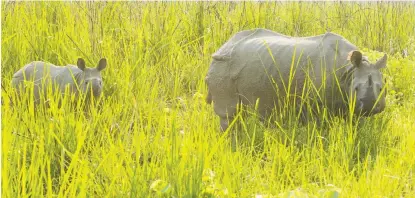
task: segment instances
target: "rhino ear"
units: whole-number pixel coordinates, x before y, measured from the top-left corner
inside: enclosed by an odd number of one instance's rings
[[[348,58],[346,59],[350,60],[354,67],[359,67],[362,61],[362,54],[361,52],[357,50],[352,50],[354,51],[349,52]]]
[[[105,58],[102,58],[99,62],[97,66],[97,69],[100,71],[106,68],[107,62]]]
[[[84,59],[80,58],[78,58],[77,64],[78,68],[82,70],[83,72],[85,68],[86,68]]]
[[[377,63],[376,61],[375,66],[377,69],[386,68],[387,58],[387,54],[385,54],[381,59],[377,60]]]

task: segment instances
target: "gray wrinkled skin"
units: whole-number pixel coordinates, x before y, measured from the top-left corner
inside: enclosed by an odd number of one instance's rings
[[[26,65],[13,75],[12,86],[16,89],[18,94],[24,93],[23,87],[33,84],[34,86],[34,90],[35,104],[39,104],[42,94],[46,99],[47,95],[47,89],[50,83],[53,93],[58,92],[65,95],[65,89],[69,89],[69,93],[77,94],[81,93],[85,93],[87,98],[92,96],[96,98],[100,97],[103,87],[103,83],[101,73],[102,70],[106,67],[107,63],[105,58],[101,59],[96,67],[90,68],[85,66],[85,62],[82,58],[78,58],[77,66],[73,65],[61,66],[56,66],[52,64],[39,61],[34,61]]]
[[[372,63],[359,51],[357,47],[341,36],[333,33],[328,33],[321,35],[309,37],[290,37],[264,29],[255,29],[240,32],[236,34],[217,51],[212,57],[213,59],[205,79],[208,87],[208,95],[206,99],[208,103],[213,102],[215,113],[220,117],[221,129],[225,131],[236,112],[237,104],[254,105],[259,98],[258,110],[262,118],[266,118],[271,112],[272,108],[279,105],[281,96],[294,95],[301,95],[304,88],[317,90],[314,96],[318,95],[318,105],[323,104],[333,113],[348,112],[350,101],[356,101],[354,111],[357,114],[368,116],[382,112],[385,107],[385,91],[383,91],[383,78],[380,69],[386,67],[387,58],[386,53],[378,62]]]

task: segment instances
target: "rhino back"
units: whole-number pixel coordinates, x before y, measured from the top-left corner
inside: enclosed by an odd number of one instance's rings
[[[301,92],[307,80],[312,83],[314,87],[320,90],[320,95],[325,94],[323,100],[328,100],[331,105],[335,103],[337,104],[339,99],[334,97],[339,95],[340,89],[333,88],[335,82],[334,78],[342,74],[346,70],[343,66],[347,64],[347,53],[357,48],[342,37],[338,35],[330,33],[311,37],[292,37],[276,35],[251,35],[247,38],[239,43],[232,51],[232,58],[229,62],[232,76],[236,81],[238,92],[250,103],[254,102],[259,97],[264,103],[268,103],[268,106],[272,106],[275,101],[277,95],[296,92],[297,94]],[[290,83],[291,87],[287,87]]]
[[[241,31],[232,36],[229,40],[218,49],[212,56],[215,60],[222,61],[231,59],[233,50],[240,42],[242,42],[247,39],[254,37],[269,36],[285,36],[269,30],[266,29],[258,28],[257,29]]]
[[[28,81],[33,82],[34,86],[35,95],[35,99],[39,100],[41,94],[47,95],[46,91],[44,88],[50,84],[52,84],[52,91],[58,91],[63,94],[67,85],[71,86],[72,91],[75,81],[71,74],[75,75],[83,71],[72,65],[68,66],[56,66],[52,64],[39,61],[33,61],[22,68],[13,75],[12,84],[15,88],[19,88],[19,87],[24,81]]]
[[[240,70],[248,65],[256,65],[254,64],[243,64],[252,61],[260,61],[261,67],[278,67],[285,75],[290,69],[293,66],[299,69],[311,69],[315,71],[322,70],[321,66],[325,66],[323,71],[329,71],[347,64],[347,53],[358,48],[339,36],[331,33],[326,34],[312,37],[306,37],[268,36],[253,36],[239,43],[238,46],[233,49],[233,56],[230,62],[232,70]],[[311,67],[306,64],[311,62]],[[235,71],[235,76],[239,73]]]
[[[39,61],[33,61],[22,68],[13,75],[13,79],[17,79],[15,80],[20,81],[26,80],[27,81],[32,81],[38,84],[41,79],[54,77],[55,76],[63,70],[63,68],[59,67],[56,66],[52,64]]]

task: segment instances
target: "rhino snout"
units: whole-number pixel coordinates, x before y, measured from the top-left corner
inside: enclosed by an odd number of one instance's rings
[[[92,91],[93,96],[98,97],[100,96],[102,91],[103,83],[101,79],[90,79],[92,80],[87,80],[86,83],[88,91]]]
[[[383,111],[384,107],[384,105],[382,105],[378,102],[376,102],[376,100],[369,99],[371,100],[365,99],[359,99],[357,107],[357,113],[359,113],[363,115],[367,115],[368,116],[377,114]]]

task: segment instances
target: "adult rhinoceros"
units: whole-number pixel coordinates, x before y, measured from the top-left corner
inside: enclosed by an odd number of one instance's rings
[[[274,107],[282,106],[281,98],[288,96],[296,101],[313,96],[319,101],[314,106],[324,105],[331,113],[347,112],[353,109],[355,113],[368,116],[382,112],[385,107],[385,91],[383,91],[383,78],[380,69],[386,67],[387,58],[386,54],[376,62],[372,63],[359,51],[357,47],[341,36],[333,33],[326,33],[322,35],[307,37],[290,37],[265,29],[255,29],[238,32],[217,51],[212,55],[213,59],[205,79],[208,87],[208,95],[206,99],[208,103],[213,102],[215,112],[220,118],[221,129],[225,131],[236,112],[238,102],[246,105],[255,104],[259,98],[257,109],[262,118],[266,118]]]
[[[101,75],[101,71],[106,67],[107,63],[105,58],[101,59],[96,67],[91,68],[86,66],[85,61],[80,57],[77,62],[77,66],[73,65],[60,66],[56,66],[52,64],[39,61],[34,61],[29,63],[16,72],[13,76],[12,85],[16,89],[18,94],[22,94],[25,82],[26,81],[32,82],[34,86],[34,94],[35,104],[39,104],[42,94],[45,98],[47,95],[48,85],[52,85],[51,87],[53,92],[57,92],[61,94],[65,94],[65,89],[69,88],[69,92],[74,94],[85,93],[88,99],[90,97],[98,98],[101,94],[103,86],[103,83]]]

